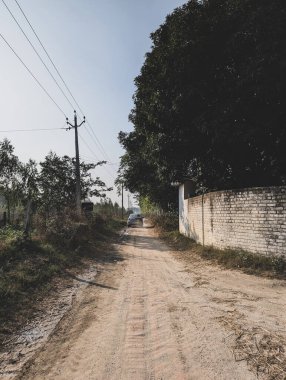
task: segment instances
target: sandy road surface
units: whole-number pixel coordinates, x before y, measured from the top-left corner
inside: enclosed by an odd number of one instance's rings
[[[128,235],[118,247],[124,260],[106,266],[105,270],[96,281],[97,285],[88,287],[69,313],[62,321],[51,338],[19,378],[24,379],[54,380],[93,379],[103,380],[180,379],[222,379],[233,380],[270,379],[270,365],[266,360],[265,369],[259,366],[264,364],[264,357],[274,352],[279,359],[278,364],[284,360],[286,293],[285,283],[246,275],[235,271],[228,271],[209,266],[199,260],[189,263],[174,257],[165,244],[159,241],[152,229],[128,229]],[[273,364],[278,372],[277,379],[283,379],[280,365]]]

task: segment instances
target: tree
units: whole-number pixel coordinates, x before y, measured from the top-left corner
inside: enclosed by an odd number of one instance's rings
[[[21,176],[20,163],[18,157],[14,155],[14,148],[9,140],[5,139],[0,142],[0,189],[5,198],[7,206],[7,220],[9,224],[11,221],[11,209],[14,209],[19,203],[22,195]]]
[[[45,211],[57,210],[61,210],[66,207],[72,207],[75,202],[75,159],[65,156],[61,157],[51,151],[40,164],[41,170],[39,177],[40,203]],[[83,162],[80,163],[81,181],[81,195],[82,199],[86,198],[89,196],[102,197],[106,196],[105,192],[111,190],[111,188],[107,188],[104,182],[97,177],[93,179],[90,172],[94,168],[105,163],[105,161],[101,161],[96,164],[87,164]]]
[[[165,208],[170,202],[174,203],[174,193],[170,186],[171,181],[190,177],[197,182],[198,192],[209,190],[254,186],[281,185],[286,183],[286,156],[284,152],[286,140],[285,126],[286,118],[286,47],[285,43],[286,21],[286,4],[277,0],[212,0],[198,1],[192,0],[169,15],[163,25],[151,35],[153,45],[146,58],[140,74],[135,80],[134,107],[129,117],[134,126],[134,131],[127,133],[120,132],[119,140],[126,152],[121,159],[120,174],[126,186]]]
[[[121,213],[121,209],[116,201],[113,205],[113,202],[108,198],[101,198],[99,203],[98,201],[94,206],[94,212],[98,214],[103,215],[106,217],[110,217],[112,216],[119,217]],[[125,209],[124,212],[125,214]]]
[[[21,177],[21,181],[22,197],[24,201],[31,200],[36,201],[38,197],[39,193],[38,184],[39,175],[36,161],[30,159],[27,164],[20,164],[19,171],[20,169]]]

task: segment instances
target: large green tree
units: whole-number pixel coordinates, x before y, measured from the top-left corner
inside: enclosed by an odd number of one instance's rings
[[[197,1],[193,0],[174,11],[151,37],[153,44],[150,52],[146,54],[146,58],[140,74],[135,80],[134,108],[129,115],[135,129],[130,133],[120,133],[119,139],[126,152],[121,161],[120,178],[130,190],[138,192],[165,208],[174,200],[174,193],[170,186],[171,181],[192,177],[197,183],[198,191],[254,186],[280,185],[286,183],[285,127],[286,121],[286,3],[279,0],[221,0]]]
[[[61,210],[65,207],[73,206],[75,202],[75,159],[68,156],[59,157],[55,152],[51,152],[45,157],[45,161],[40,163],[41,169],[39,177],[40,205],[47,211]],[[90,196],[101,197],[106,197],[106,192],[112,189],[105,186],[105,184],[99,177],[93,178],[90,171],[100,165],[104,165],[105,161],[101,161],[96,164],[88,164],[84,162],[80,162],[81,186],[81,198],[83,199]]]

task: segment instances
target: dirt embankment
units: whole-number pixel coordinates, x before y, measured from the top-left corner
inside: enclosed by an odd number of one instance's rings
[[[81,293],[74,302],[73,306],[58,324],[54,333],[18,375],[16,379],[99,379],[129,380],[152,379],[217,379],[222,380],[285,379],[286,341],[285,325],[286,295],[285,282],[252,276],[235,271],[225,270],[208,264],[195,256],[191,259],[180,252],[174,252],[158,239],[153,229],[128,229],[126,239],[116,246],[119,259],[105,265],[100,273]]]

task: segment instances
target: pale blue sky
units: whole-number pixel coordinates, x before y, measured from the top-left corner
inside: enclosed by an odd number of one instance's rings
[[[132,107],[132,96],[134,92],[134,79],[139,73],[144,60],[144,55],[151,47],[150,33],[157,29],[164,21],[167,14],[186,1],[176,0],[18,0],[82,109],[111,160],[112,165],[106,165],[107,169],[99,168],[93,173],[102,178],[111,187],[118,168],[119,158],[123,152],[116,138],[120,130],[130,131],[132,126],[128,121],[128,115]],[[0,38],[0,88],[1,130],[44,128],[59,128],[64,126],[65,118],[42,90]],[[15,147],[15,152],[23,162],[31,158],[40,162],[51,149],[60,155],[74,155],[74,132],[58,131],[0,133],[0,139],[9,138]],[[68,116],[72,120],[73,110],[56,86],[9,14],[2,1],[0,0],[0,31]],[[95,161],[104,157],[87,131],[87,126],[81,127],[80,154],[87,160]],[[5,1],[46,62],[50,66],[44,54],[20,12],[14,0]],[[110,196],[113,200],[117,199],[115,192]]]

